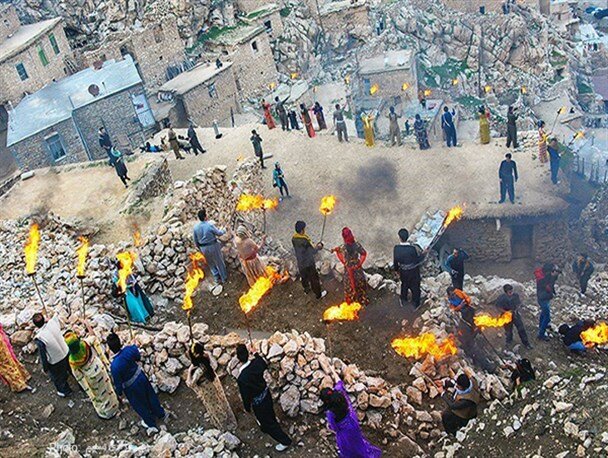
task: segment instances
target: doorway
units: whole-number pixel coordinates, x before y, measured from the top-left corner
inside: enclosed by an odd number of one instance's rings
[[[533,225],[515,225],[511,227],[511,249],[512,259],[519,259],[532,257],[533,251]]]

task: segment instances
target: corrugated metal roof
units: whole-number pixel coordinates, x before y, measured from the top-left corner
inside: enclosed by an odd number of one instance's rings
[[[75,74],[49,84],[40,90],[24,98],[13,110],[9,111],[9,119],[7,135],[7,146],[11,146],[43,130],[71,117],[74,110],[143,82],[135,66],[131,57],[127,55],[123,60],[118,61],[112,60],[106,61],[101,69],[88,68]],[[87,89],[92,85],[98,86],[100,93],[96,96],[91,95]]]

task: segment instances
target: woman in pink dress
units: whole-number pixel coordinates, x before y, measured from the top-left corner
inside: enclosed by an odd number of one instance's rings
[[[276,123],[271,113],[271,105],[263,99],[262,102],[262,107],[264,111],[264,116],[268,129],[273,129],[276,127]]]
[[[308,109],[304,104],[300,104],[301,114],[302,119],[306,129],[307,133],[310,138],[314,138],[316,135],[312,122],[312,120]]]

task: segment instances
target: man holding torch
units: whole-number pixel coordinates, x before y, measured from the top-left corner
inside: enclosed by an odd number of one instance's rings
[[[302,283],[306,294],[312,289],[317,299],[321,299],[327,295],[327,291],[321,290],[321,286],[318,273],[316,269],[315,260],[315,256],[319,251],[323,249],[323,244],[319,243],[314,247],[310,238],[305,232],[306,224],[304,221],[297,221],[295,225],[295,233],[292,238],[292,242]]]
[[[224,235],[225,231],[217,228],[212,222],[207,220],[207,213],[205,208],[198,211],[198,217],[200,222],[195,225],[193,235],[195,245],[204,256],[210,269],[216,283],[212,290],[216,291],[219,290],[218,295],[223,289],[223,285],[227,280],[228,274],[221,250],[221,246],[217,238]]]
[[[64,338],[57,314],[47,322],[41,313],[37,313],[33,315],[33,323],[38,329],[34,340],[38,349],[41,363],[45,373],[48,373],[57,390],[57,395],[64,398],[73,392],[68,383],[68,379],[70,372],[68,358],[69,350]]]
[[[415,310],[419,308],[421,304],[421,284],[420,266],[428,252],[421,250],[420,246],[408,243],[409,233],[407,229],[403,228],[398,231],[400,244],[395,246],[393,252],[393,265],[395,270],[398,274],[401,282],[400,303],[403,308],[408,299],[408,292],[411,291]]]

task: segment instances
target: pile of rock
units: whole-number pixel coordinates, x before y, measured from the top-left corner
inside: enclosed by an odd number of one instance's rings
[[[148,165],[142,177],[132,187],[125,204],[125,212],[131,213],[137,210],[137,206],[147,200],[161,195],[171,188],[173,181],[171,173],[166,159],[153,162],[151,165]]]

